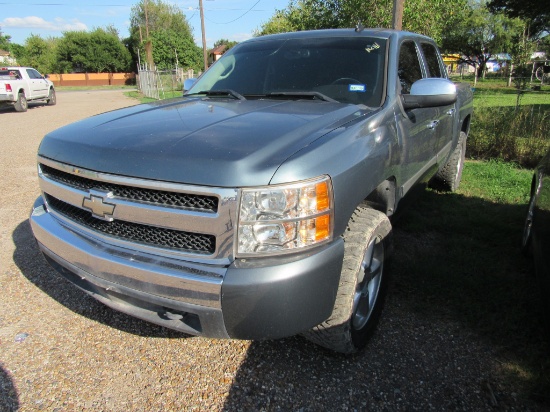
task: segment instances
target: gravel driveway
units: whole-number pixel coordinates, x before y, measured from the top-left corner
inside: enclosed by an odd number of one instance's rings
[[[60,126],[97,113],[136,104],[120,91],[87,91],[83,92],[58,92],[58,104],[52,107],[33,103],[25,114],[0,109],[1,222],[0,301],[0,411],[77,411],[254,410],[326,411],[342,410],[434,411],[453,410],[543,410],[518,396],[511,383],[503,381],[499,372],[503,362],[499,351],[455,319],[437,319],[420,316],[407,304],[390,295],[378,330],[364,352],[354,357],[336,355],[319,348],[300,337],[260,342],[207,339],[187,336],[130,317],[107,308],[66,282],[47,265],[35,246],[27,219],[32,204],[38,193],[35,158],[42,135]]]

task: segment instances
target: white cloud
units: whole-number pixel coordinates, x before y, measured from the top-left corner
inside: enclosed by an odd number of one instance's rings
[[[25,18],[13,17],[9,17],[0,22],[0,27],[4,28],[15,28],[38,29],[61,32],[64,31],[87,31],[88,27],[77,19],[66,20],[61,18],[56,18],[52,21],[47,21],[40,17],[34,16],[23,17]]]

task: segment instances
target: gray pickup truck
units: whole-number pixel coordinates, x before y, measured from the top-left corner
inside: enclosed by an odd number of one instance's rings
[[[431,38],[401,31],[337,29],[273,35],[248,40],[231,49],[188,89],[183,97],[110,112],[69,125],[45,136],[38,150],[39,181],[42,194],[34,205],[30,219],[37,242],[46,259],[67,279],[108,306],[137,317],[193,335],[219,338],[272,339],[298,334],[337,352],[351,353],[363,348],[379,317],[386,288],[385,263],[391,247],[391,219],[412,189],[430,182],[454,191],[460,182],[472,109],[471,88],[449,81],[439,51]]]

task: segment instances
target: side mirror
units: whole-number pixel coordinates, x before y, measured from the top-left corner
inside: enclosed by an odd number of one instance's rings
[[[402,97],[405,110],[417,108],[432,107],[447,106],[456,102],[457,98],[457,94],[456,85],[449,80],[440,78],[425,78],[417,81],[412,85],[410,94],[403,94]]]
[[[183,94],[184,94],[194,85],[197,80],[196,78],[191,78],[184,80],[183,87]]]

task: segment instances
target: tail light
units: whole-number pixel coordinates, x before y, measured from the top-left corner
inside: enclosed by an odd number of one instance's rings
[[[6,93],[7,92],[12,92],[12,89],[10,84],[5,84]]]

